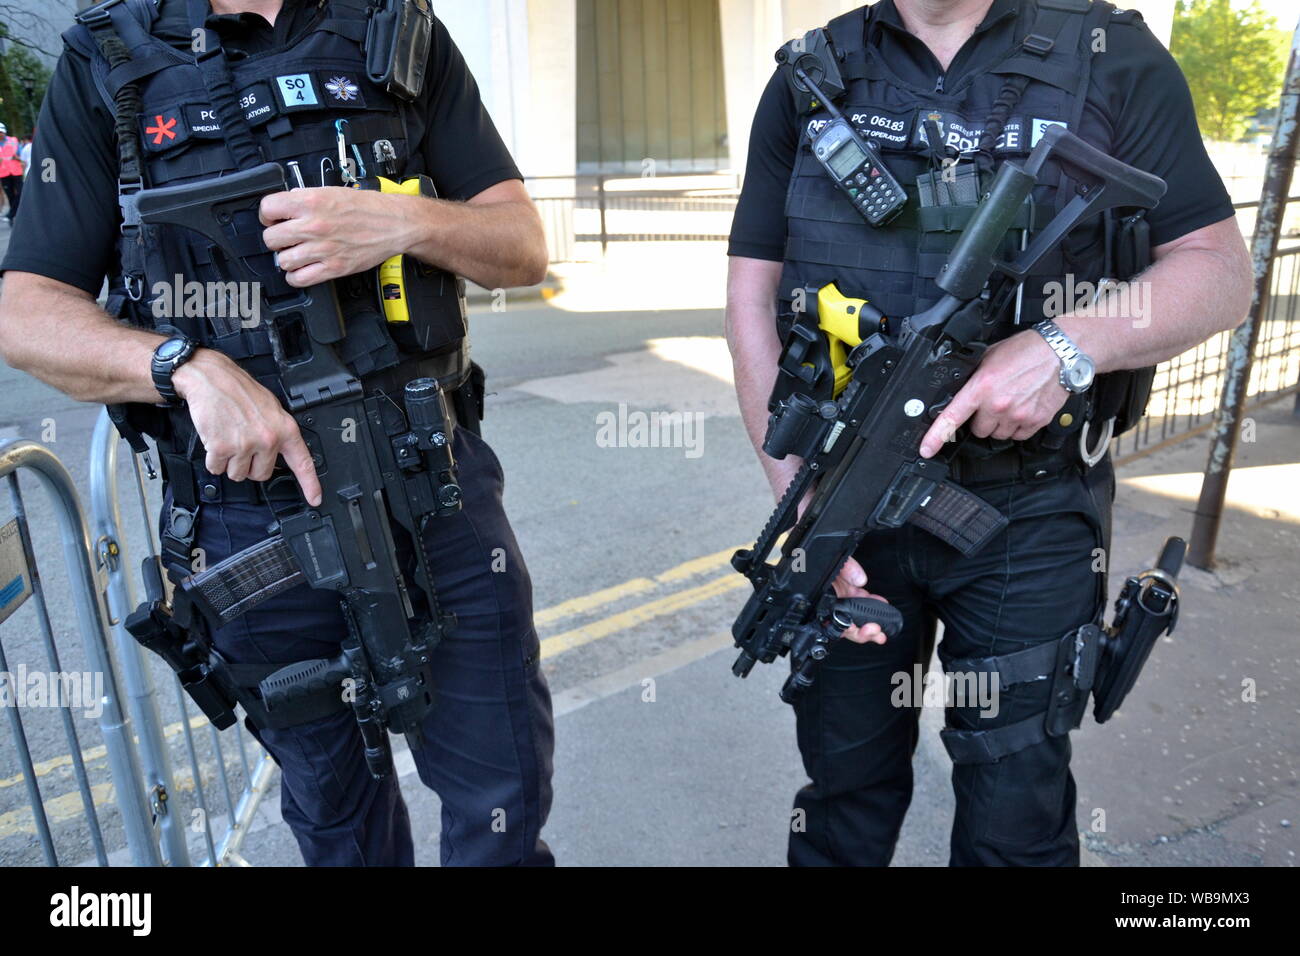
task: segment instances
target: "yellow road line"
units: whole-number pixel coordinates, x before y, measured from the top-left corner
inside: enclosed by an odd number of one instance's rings
[[[635,578],[590,594],[580,596],[534,613],[534,622],[537,627],[545,627],[567,618],[581,615],[631,596],[648,592],[663,584],[675,583],[727,565],[736,548],[730,548],[715,553],[692,559],[667,570],[652,579],[643,577]]]
[[[84,818],[84,807],[79,789],[47,799],[43,803],[48,821],[53,826],[67,821]],[[7,839],[17,836],[30,836],[38,833],[34,814],[30,806],[24,806],[0,814],[0,839]],[[91,791],[92,799],[97,810],[114,800],[112,783],[92,784]]]
[[[48,799],[43,802],[48,821],[52,826],[73,820],[84,820],[84,806],[79,788]],[[30,807],[24,806],[0,814],[0,839],[7,839],[18,835],[31,836],[37,834],[35,817]],[[106,807],[116,810],[115,791],[110,781],[91,785],[91,796],[97,812]],[[195,788],[191,771],[187,767],[182,773],[174,775],[171,795],[193,792]],[[204,762],[199,771],[210,784],[217,776],[216,762]]]
[[[543,640],[541,646],[544,659],[586,644],[745,586],[748,582],[740,575],[728,574],[696,587],[673,593]],[[579,616],[635,595],[646,594],[666,584],[673,584],[727,565],[736,548],[727,549],[691,559],[650,578],[635,578],[610,587],[565,601],[534,613],[534,623],[543,627],[571,617]],[[35,764],[36,777],[43,777],[60,768],[72,767],[71,755],[65,754]],[[82,751],[82,758],[86,763],[106,757],[105,747],[100,745]],[[0,780],[0,790],[20,783],[24,780],[22,773]],[[181,732],[182,726],[178,720],[164,728],[164,737],[169,738]],[[76,791],[47,801],[47,806],[71,796],[79,813],[80,801]],[[30,809],[23,809],[0,815],[0,836],[5,834],[4,821],[13,813],[26,813],[30,821]],[[207,719],[200,715],[190,719],[190,728],[197,729],[207,724]]]
[[[57,769],[72,766],[72,759],[69,753],[33,764],[37,778],[45,776]],[[82,750],[81,755],[85,763],[104,758],[106,754],[106,746],[100,745]],[[182,724],[179,720],[164,727],[164,738],[170,738],[181,732]],[[0,779],[0,790],[22,782],[25,777],[20,773],[8,778]],[[199,729],[209,722],[204,715],[190,717],[190,729]]]
[[[541,657],[545,659],[668,614],[673,613],[715,597],[749,585],[748,580],[737,574],[729,574],[714,579],[696,587],[673,593],[622,612],[545,639],[541,643]]]
[[[646,578],[636,578],[599,591],[577,597],[534,613],[534,624],[538,627],[543,627],[572,616],[584,614],[632,595],[652,590],[657,587],[656,581]]]
[[[732,555],[739,548],[733,547],[685,562],[657,576],[656,581],[663,583],[673,583],[706,572],[729,566]]]

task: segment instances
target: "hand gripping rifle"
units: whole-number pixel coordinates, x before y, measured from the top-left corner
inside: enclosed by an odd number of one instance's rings
[[[813,682],[818,664],[848,624],[877,623],[891,637],[903,626],[900,612],[881,600],[836,598],[831,584],[868,532],[914,524],[967,554],[975,553],[1006,525],[1006,519],[986,502],[947,479],[954,444],[931,460],[919,456],[921,438],[981,362],[998,319],[1035,265],[1079,224],[1112,208],[1152,209],[1167,189],[1164,181],[1103,154],[1060,126],[1050,126],[1024,164],[1004,163],[936,281],[945,296],[934,306],[897,324],[886,319],[848,355],[850,378],[837,399],[819,402],[798,392],[776,403],[763,449],[777,460],[793,454],[804,460],[753,548],[735,554],[732,565],[751,580],[755,590],[732,627],[740,652],[732,671],[746,677],[755,663],[790,654],[792,672],[780,694],[788,703]],[[1049,158],[1065,166],[1079,186],[1076,194],[1012,262],[996,258]],[[805,360],[801,342],[792,335],[781,361],[796,368]],[[767,558],[788,529],[777,563]],[[801,518],[798,506],[815,486]]]
[[[320,507],[290,501],[277,513],[270,538],[180,582],[170,607],[155,563],[150,582],[150,602],[132,616],[131,632],[175,668],[187,690],[219,729],[233,724],[236,701],[255,718],[277,719],[315,694],[349,701],[361,729],[368,767],[377,778],[391,771],[391,748],[385,731],[404,734],[418,747],[421,721],[433,703],[431,652],[452,619],[439,611],[420,535],[429,519],[458,512],[462,503],[451,449],[454,427],[442,389],[434,378],[419,378],[405,385],[404,396],[364,395],[362,385],[341,360],[336,347],[345,337],[345,325],[332,281],[279,296],[266,295],[262,317],[289,407],[311,452],[324,494]],[[337,658],[293,663],[259,681],[257,695],[241,694],[226,662],[203,638],[207,630],[227,624],[264,601],[298,584],[338,591],[349,632]],[[270,258],[257,222],[260,199],[287,187],[281,166],[269,163],[199,184],[143,190],[124,201],[124,216],[146,224],[167,224],[193,230],[214,243],[241,280],[262,285]],[[422,601],[414,601],[399,565],[390,519],[410,537]]]

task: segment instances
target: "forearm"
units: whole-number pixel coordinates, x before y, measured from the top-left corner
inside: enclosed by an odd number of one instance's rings
[[[792,459],[776,460],[767,455],[762,448],[769,418],[768,403],[776,377],[781,348],[775,321],[774,298],[763,283],[756,289],[750,275],[738,274],[737,261],[732,260],[725,317],[725,332],[732,359],[734,381],[743,422],[770,484],[777,493],[784,489],[799,463]]]
[[[87,293],[59,282],[30,273],[8,273],[0,303],[0,353],[8,365],[34,376],[79,401],[106,404],[134,402],[157,403],[160,399],[151,379],[151,357],[163,336],[125,326],[110,318]]]
[[[547,256],[544,235],[537,211],[529,200],[463,203],[417,197],[392,197],[402,203],[402,217],[409,225],[403,244],[405,253],[490,289],[535,285],[546,278]]]
[[[1092,308],[1057,319],[1062,328],[1096,364],[1099,372],[1133,369],[1157,364],[1185,352],[1217,333],[1238,326],[1247,313],[1251,294],[1249,261],[1243,244],[1228,237],[1221,245],[1180,247],[1167,253],[1142,275],[1108,294]]]

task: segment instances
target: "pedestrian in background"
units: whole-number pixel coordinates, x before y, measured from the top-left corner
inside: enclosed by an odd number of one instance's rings
[[[20,140],[19,159],[23,167],[23,178],[25,179],[31,167],[31,158],[32,140],[29,136]]]
[[[6,126],[0,122],[0,183],[9,205],[7,219],[12,225],[18,209],[23,179],[24,165],[19,156],[20,144],[17,138],[9,135]]]

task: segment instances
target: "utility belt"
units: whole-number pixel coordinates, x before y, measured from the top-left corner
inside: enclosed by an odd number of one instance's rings
[[[1031,483],[1052,481],[1067,475],[1082,473],[1087,467],[1073,447],[1054,452],[1036,453],[1029,451],[1021,442],[1010,448],[990,453],[985,456],[959,451],[949,464],[949,476],[952,481],[963,486],[1024,482]]]

